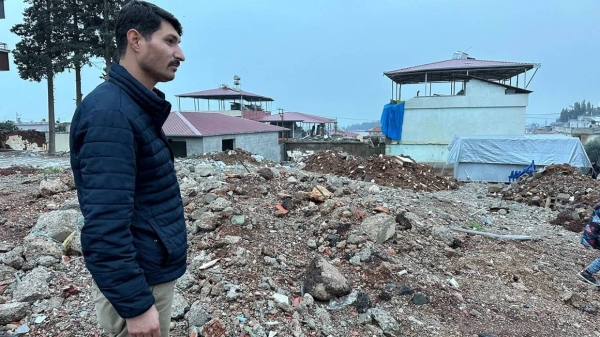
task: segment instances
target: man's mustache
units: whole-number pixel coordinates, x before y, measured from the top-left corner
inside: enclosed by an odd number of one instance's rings
[[[171,62],[170,62],[168,66],[171,67],[169,66],[174,66],[179,67],[180,65],[180,61],[176,60]]]

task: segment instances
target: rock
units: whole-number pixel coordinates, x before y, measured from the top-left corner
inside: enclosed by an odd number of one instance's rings
[[[357,312],[360,314],[368,313],[367,312],[371,307],[371,302],[368,294],[363,292],[359,292],[357,296],[356,304]]]
[[[0,242],[0,253],[4,253],[9,252],[14,249],[14,246],[10,244],[6,243]],[[0,220],[0,225],[4,225],[1,222]]]
[[[17,270],[11,267],[1,264],[0,265],[0,285],[10,284],[10,283],[14,282],[15,278],[14,276],[17,271]]]
[[[267,168],[262,168],[257,171],[257,172],[259,175],[260,176],[266,180],[272,180],[274,177],[273,171]]]
[[[236,244],[242,240],[242,238],[238,236],[226,236],[224,239],[225,244],[230,245]]]
[[[322,257],[315,257],[311,262],[305,274],[305,292],[309,293],[316,299],[327,301],[337,297],[349,294],[351,290],[350,282],[339,272],[337,268],[332,265]]]
[[[448,246],[453,246],[455,241],[453,232],[448,228],[440,226],[433,226],[432,229],[432,235],[439,240],[443,242]]]
[[[45,179],[40,182],[39,190],[42,196],[48,196],[69,190],[69,187],[64,184],[60,179],[56,179],[48,180]]]
[[[244,215],[240,215],[238,216],[233,216],[231,219],[232,224],[237,225],[243,225],[245,222],[245,217]]]
[[[412,302],[416,305],[424,305],[429,303],[429,299],[422,293],[418,292],[414,294],[412,298]]]
[[[62,243],[71,233],[77,229],[76,225],[80,220],[83,221],[83,216],[78,210],[61,210],[59,211],[53,211],[41,214],[38,219],[37,222],[25,239],[25,241],[31,240],[39,234],[46,235],[57,241]]]
[[[276,293],[272,295],[272,297],[276,302],[280,303],[289,304],[289,300],[288,296],[281,294]]]
[[[201,332],[201,336],[204,337],[224,337],[227,331],[226,327],[218,318],[214,318],[202,326]]]
[[[390,336],[396,336],[399,332],[401,327],[400,326],[396,319],[391,316],[388,312],[382,309],[378,308],[372,308],[371,313],[372,317],[379,326],[383,331],[385,335]]]
[[[28,302],[32,303],[38,300],[50,297],[50,290],[47,282],[51,274],[43,267],[37,267],[27,274],[20,283],[18,283],[13,295],[13,300],[20,302]]]
[[[208,207],[209,207],[211,211],[216,212],[223,211],[226,207],[231,207],[232,203],[224,198],[222,197],[217,198],[217,199],[210,203]]]
[[[74,254],[82,255],[81,236],[81,231],[79,230],[77,230],[73,238],[72,239],[70,247],[71,253],[76,253]]]
[[[398,292],[399,295],[412,295],[413,293],[413,292],[412,288],[406,285],[402,285],[404,286],[401,286]]]
[[[354,234],[350,234],[347,240],[348,243],[351,244],[360,244],[365,242],[366,241],[364,237],[359,235]]]
[[[323,186],[321,185],[317,185],[319,186],[314,187],[312,191],[311,192],[310,199],[314,201],[317,201],[322,202],[331,197],[332,193]]]
[[[44,237],[39,236],[34,238],[30,241],[26,241],[24,247],[25,248],[24,253],[25,260],[29,261],[33,261],[42,256],[52,256],[59,259],[62,258],[63,254],[62,246]]]
[[[172,319],[178,319],[184,317],[185,312],[190,308],[189,302],[178,292],[175,292],[173,299],[172,305],[171,316]]]
[[[194,174],[200,177],[208,177],[213,175],[216,173],[216,169],[213,165],[205,164],[199,164],[194,167]]]
[[[0,255],[0,263],[11,267],[16,269],[20,269],[23,265],[25,261],[24,260],[22,256],[24,252],[24,248],[22,247],[18,247],[7,253],[1,254]]]
[[[370,194],[377,194],[381,193],[381,190],[378,185],[374,185],[370,186],[368,190]]]
[[[61,209],[64,210],[74,210],[79,211],[80,209],[80,205],[77,197],[73,198],[72,198],[65,201]]]
[[[428,227],[422,223],[420,218],[414,213],[405,211],[403,211],[397,215],[395,219],[402,229],[410,229],[414,227],[419,231],[421,231],[424,227]]]
[[[211,231],[217,228],[218,225],[220,221],[220,217],[216,214],[211,212],[203,212],[200,216],[198,220],[194,221],[193,225],[197,227],[198,230],[203,231]]]
[[[187,320],[190,327],[200,327],[207,323],[207,322],[211,320],[211,316],[203,306],[203,304],[198,300],[193,303],[185,316]]]
[[[316,249],[318,247],[317,243],[315,239],[308,239],[307,244],[308,247],[312,249]]]
[[[18,322],[27,316],[29,309],[29,304],[24,302],[11,302],[13,303],[0,304],[0,325],[4,325],[13,322]]]
[[[367,234],[371,241],[381,244],[386,241],[390,238],[395,234],[395,228],[396,222],[393,216],[384,213],[380,213],[373,216],[369,217],[364,220],[360,226],[360,229],[366,234]]]

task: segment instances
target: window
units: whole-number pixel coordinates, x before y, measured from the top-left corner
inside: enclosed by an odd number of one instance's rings
[[[235,139],[223,139],[222,142],[222,151],[234,150],[235,144]]]

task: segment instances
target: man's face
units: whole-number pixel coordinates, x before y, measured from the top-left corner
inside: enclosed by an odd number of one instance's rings
[[[167,82],[173,80],[176,72],[181,61],[186,60],[179,45],[181,40],[180,36],[170,23],[163,20],[160,28],[153,34],[149,40],[140,40],[140,53],[139,64],[141,69],[152,78],[158,82]]]

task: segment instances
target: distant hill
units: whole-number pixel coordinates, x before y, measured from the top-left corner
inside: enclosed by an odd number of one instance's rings
[[[345,130],[348,131],[365,131],[377,126],[381,126],[379,121],[375,121],[373,122],[365,122],[357,124],[353,124],[346,127]]]

